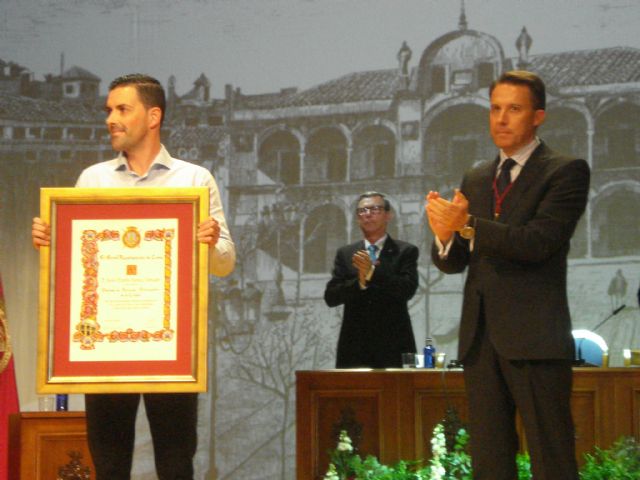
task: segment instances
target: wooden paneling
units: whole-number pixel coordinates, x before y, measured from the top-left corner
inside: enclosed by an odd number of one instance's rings
[[[326,471],[328,464],[328,456],[321,454],[334,448],[336,438],[342,429],[347,431],[354,444],[360,449],[380,457],[380,445],[378,441],[380,437],[380,417],[381,401],[380,392],[355,391],[346,396],[338,393],[321,394],[314,398],[317,405],[316,417],[313,424],[317,429],[318,448],[316,453],[320,456],[313,459],[313,464],[318,466],[319,471]],[[337,423],[331,424],[322,420],[328,418],[340,419]],[[362,425],[367,425],[366,437],[362,431]]]
[[[468,413],[462,372],[458,370],[349,370],[297,371],[297,479],[302,480],[315,480],[323,477],[328,465],[328,451],[335,449],[337,436],[341,428],[348,431],[362,456],[375,455],[384,463],[393,463],[400,459],[430,458],[430,442],[434,426],[442,420],[448,407],[455,407],[463,423],[467,421]],[[574,388],[571,402],[576,432],[576,452],[579,462],[583,464],[583,454],[592,451],[594,446],[606,448],[623,435],[640,436],[640,369],[628,368],[576,368],[574,372]],[[523,448],[527,446],[519,419],[517,425]]]
[[[632,392],[632,401],[631,410],[632,416],[631,429],[632,427],[631,435],[636,438],[640,438],[640,387],[634,385]]]
[[[416,439],[415,451],[419,453],[410,458],[431,458],[431,441],[434,427],[443,420],[445,413],[448,409],[453,408],[457,411],[462,421],[466,423],[468,416],[468,411],[463,380],[460,372],[437,370],[438,371],[422,372],[418,371],[414,373],[430,373],[426,375],[413,375],[413,394],[416,399],[415,405],[416,419],[415,417]]]
[[[395,378],[386,375],[374,374],[365,376],[347,377],[334,377],[331,370],[326,372],[314,372],[314,381],[319,388],[298,390],[297,405],[297,419],[302,419],[302,424],[297,427],[297,433],[310,441],[299,445],[298,452],[299,461],[304,462],[304,471],[313,472],[309,478],[321,478],[326,471],[328,464],[328,456],[327,452],[334,449],[340,430],[346,430],[353,441],[355,447],[360,451],[375,455],[383,461],[389,461],[399,456],[397,434],[396,430],[399,420],[397,416]]]
[[[91,480],[95,478],[93,474],[93,466],[87,444],[85,418],[84,412],[26,412],[10,416],[10,476],[10,480],[52,480],[57,478],[59,468],[69,464],[72,460],[70,452],[80,452],[82,465],[90,467],[91,472]]]

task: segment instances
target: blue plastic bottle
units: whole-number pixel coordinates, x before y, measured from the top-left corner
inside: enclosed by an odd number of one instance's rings
[[[424,368],[435,368],[435,354],[436,350],[433,344],[433,340],[431,337],[427,337],[425,343],[423,351],[424,357]]]
[[[66,394],[57,394],[56,397],[56,411],[68,411],[68,395]]]

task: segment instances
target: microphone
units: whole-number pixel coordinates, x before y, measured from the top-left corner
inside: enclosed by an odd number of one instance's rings
[[[611,314],[608,316],[595,327],[594,327],[592,331],[594,332],[599,328],[611,318],[616,315],[625,308],[626,308],[626,304],[624,304],[613,310]]]
[[[625,308],[626,306],[627,305],[623,304],[612,312],[612,315],[615,315]]]

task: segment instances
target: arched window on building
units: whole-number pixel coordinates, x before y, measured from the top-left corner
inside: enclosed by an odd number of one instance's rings
[[[640,251],[640,223],[638,219],[638,205],[640,205],[640,183],[636,189],[632,190],[628,188],[620,189],[604,197],[593,202],[592,223],[592,251],[594,257],[609,257],[635,255]]]
[[[314,133],[307,143],[304,164],[304,173],[303,177],[304,183],[329,182],[341,182],[346,180],[347,150],[347,143],[346,139],[341,131],[335,128],[323,128]]]
[[[387,178],[395,175],[396,153],[396,139],[394,133],[384,126],[380,125],[370,125],[357,132],[354,138],[354,143],[351,167],[351,179]]]
[[[459,183],[464,172],[479,161],[489,159],[496,155],[496,149],[487,134],[487,109],[471,104],[453,106],[445,110],[432,120],[424,136],[425,167],[424,171],[446,175],[452,183]]]
[[[480,62],[477,66],[477,76],[478,88],[488,88],[496,77],[494,63],[492,62]]]
[[[574,109],[563,107],[548,109],[544,123],[540,126],[538,133],[542,140],[552,148],[560,153],[580,158],[587,159],[588,146],[587,143],[587,126],[585,117]]]
[[[298,271],[300,254],[299,242],[300,236],[300,219],[295,205],[287,202],[279,202],[263,207],[259,214],[258,225],[257,248],[267,253],[279,263],[292,271]]]
[[[304,224],[304,239],[303,252],[304,258],[303,267],[304,273],[331,273],[334,257],[338,248],[347,243],[347,232],[345,215],[341,209],[333,205],[326,205],[314,209],[308,216]]]
[[[594,144],[594,169],[603,169],[640,167],[640,125],[638,121],[640,114],[640,106],[624,103],[611,108],[602,113],[596,120]]]
[[[446,66],[442,65],[432,65],[430,70],[431,82],[431,90],[433,94],[446,92],[447,90]]]
[[[586,257],[588,249],[587,217],[587,212],[585,212],[577,224],[576,229],[571,239],[570,247],[569,258],[582,258]]]
[[[258,156],[258,168],[274,182],[287,184],[288,185],[300,183],[300,146],[298,140],[292,133],[285,131],[277,131],[264,140],[260,146]]]

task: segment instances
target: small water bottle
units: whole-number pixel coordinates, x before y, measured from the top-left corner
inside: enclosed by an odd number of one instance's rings
[[[56,411],[68,411],[68,395],[66,394],[57,394],[56,397]]]
[[[433,340],[431,337],[427,337],[425,341],[425,345],[423,350],[424,358],[424,368],[435,368],[435,356],[436,350],[433,344]]]

